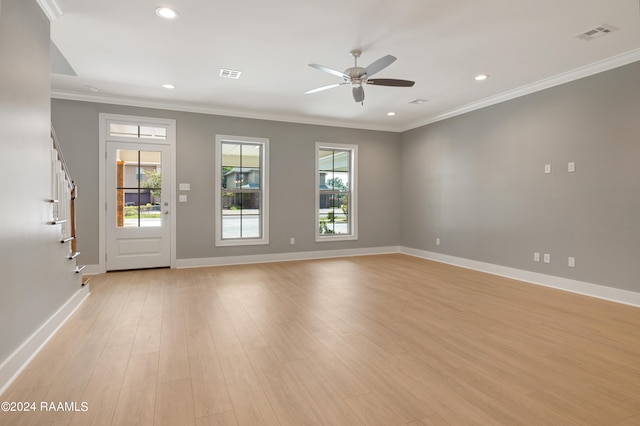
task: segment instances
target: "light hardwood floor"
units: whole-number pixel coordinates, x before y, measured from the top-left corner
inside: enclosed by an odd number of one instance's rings
[[[0,413],[1,425],[299,425],[306,424],[351,425],[367,424],[396,425],[640,425],[640,309],[401,255],[382,255],[350,258],[179,270],[150,270],[108,273],[91,279],[91,296],[0,399],[2,401],[36,401],[39,410],[32,413]],[[40,411],[41,402],[87,402],[88,411]]]

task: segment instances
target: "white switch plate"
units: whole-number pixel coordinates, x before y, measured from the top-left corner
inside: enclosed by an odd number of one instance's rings
[[[545,253],[543,256],[543,262],[546,263],[550,263],[550,254]]]
[[[551,164],[545,164],[544,169],[545,174],[550,174],[551,172]]]
[[[575,162],[569,162],[568,165],[568,172],[575,172]]]
[[[540,262],[540,253],[538,252],[534,252],[534,262]]]
[[[440,245],[440,238],[436,238],[436,245]]]
[[[575,258],[573,257],[568,257],[568,266],[573,268],[574,266],[575,268]]]
[[[290,244],[293,245],[295,244],[295,239],[294,237],[290,237]]]
[[[187,195],[179,195],[179,202],[187,202]]]
[[[190,189],[190,184],[188,183],[180,183],[179,186],[179,190],[182,191],[189,191]]]

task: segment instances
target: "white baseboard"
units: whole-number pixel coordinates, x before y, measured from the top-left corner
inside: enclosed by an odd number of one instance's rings
[[[637,307],[640,307],[640,293],[559,277],[523,270],[482,262],[421,250],[405,247],[401,247],[400,252],[409,255],[474,270],[523,281],[529,283],[553,288]]]
[[[102,273],[100,267],[100,265],[96,264],[94,265],[86,265],[85,269],[82,271],[83,275],[96,275]]]
[[[0,395],[2,395],[18,376],[66,321],[86,299],[90,293],[88,284],[79,290],[55,313],[0,365]]]
[[[390,246],[386,247],[381,247],[357,249],[329,250],[270,254],[260,255],[232,256],[209,258],[181,259],[177,259],[177,268],[191,268],[213,266],[221,266],[260,263],[318,259],[328,258],[358,256],[379,254],[400,253],[401,248],[397,246]]]

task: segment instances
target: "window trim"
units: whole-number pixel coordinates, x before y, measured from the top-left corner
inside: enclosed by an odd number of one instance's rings
[[[358,146],[353,144],[344,144],[320,142],[316,142],[315,147],[315,188],[314,192],[315,196],[315,242],[343,241],[349,241],[358,240],[358,187],[357,183],[358,169]],[[350,234],[320,234],[319,226],[320,220],[320,176],[319,151],[322,149],[329,149],[346,150],[351,151],[350,166],[349,197],[349,208]]]
[[[269,244],[269,173],[268,169],[269,161],[269,138],[248,137],[225,135],[216,135],[215,144],[215,165],[214,169],[215,177],[215,215],[215,243],[216,247],[235,246],[260,245]],[[261,216],[260,231],[261,237],[257,238],[248,238],[226,239],[222,239],[222,207],[221,203],[222,195],[222,156],[221,154],[223,142],[258,144],[262,145],[262,154],[261,173],[260,180],[262,188],[261,205]]]

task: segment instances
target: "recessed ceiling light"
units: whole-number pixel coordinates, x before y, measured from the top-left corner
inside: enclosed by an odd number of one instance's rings
[[[388,111],[387,116],[394,116],[397,114],[394,112],[389,112]]]
[[[166,19],[174,19],[178,17],[178,13],[173,9],[166,7],[160,7],[156,8],[155,13],[159,16]]]
[[[477,81],[481,81],[485,80],[489,78],[489,75],[487,74],[480,74],[474,77],[476,78],[473,78]]]
[[[175,89],[176,86],[172,84],[162,84],[162,87],[168,89]]]

